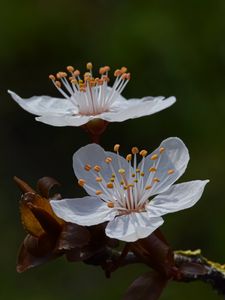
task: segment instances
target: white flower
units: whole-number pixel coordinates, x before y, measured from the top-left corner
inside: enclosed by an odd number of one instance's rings
[[[76,199],[64,199],[60,201],[51,201],[52,208],[57,215],[66,221],[86,226],[94,225],[109,221],[106,227],[106,235],[110,237],[129,242],[138,240],[149,235],[164,222],[161,216],[168,213],[174,212],[188,208],[192,206],[199,200],[208,181],[197,180],[179,184],[173,184],[184,172],[187,166],[189,160],[189,156],[187,148],[181,140],[177,138],[168,138],[162,142],[160,146],[152,153],[148,156],[146,149],[139,152],[136,147],[132,147],[132,154],[127,154],[126,160],[118,154],[119,145],[115,145],[114,149],[117,153],[107,152],[97,144],[90,144],[80,149],[74,154],[73,161],[74,171],[78,179],[78,183],[85,189],[90,196]],[[141,162],[137,165],[137,154],[142,158]],[[133,157],[133,166],[130,164]]]
[[[87,66],[88,72],[81,78],[79,70],[75,70],[71,65],[67,67],[68,74],[64,72],[58,72],[56,76],[52,75],[49,76],[55,86],[64,98],[55,98],[47,96],[37,96],[27,99],[23,99],[12,91],[8,91],[12,97],[22,108],[31,113],[38,116],[35,120],[54,126],[80,126],[94,119],[101,119],[110,122],[120,122],[131,119],[153,114],[162,110],[170,106],[176,101],[174,96],[166,99],[163,97],[145,97],[141,99],[130,99],[128,102],[121,94],[130,79],[130,75],[125,67],[119,69],[114,72],[116,78],[112,87],[107,86],[109,80],[108,73],[110,68],[106,66],[99,69],[100,78],[94,78],[92,71],[92,64],[88,62]]]

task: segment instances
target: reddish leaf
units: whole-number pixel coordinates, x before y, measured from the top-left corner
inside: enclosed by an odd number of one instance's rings
[[[44,177],[40,179],[39,179],[37,183],[37,190],[40,194],[42,196],[48,199],[49,197],[50,199],[50,194],[52,189],[57,186],[57,187],[60,186],[60,183],[53,178],[49,177]]]
[[[65,224],[60,235],[58,244],[57,248],[60,250],[68,250],[76,248],[80,248],[88,244],[90,240],[90,234],[87,228],[75,224],[69,223],[65,223]]]
[[[127,291],[123,299],[124,300],[155,300],[159,299],[167,283],[167,279],[158,273],[154,271],[145,274],[137,278],[131,285]]]

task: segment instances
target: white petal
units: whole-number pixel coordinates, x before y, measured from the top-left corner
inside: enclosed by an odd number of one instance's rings
[[[172,137],[163,141],[157,149],[146,157],[145,158],[143,172],[144,170],[145,175],[143,179],[144,185],[151,185],[153,186],[151,190],[145,192],[144,197],[148,197],[155,194],[164,192],[167,189],[183,174],[186,169],[189,159],[189,154],[188,150],[183,141],[176,137]],[[150,167],[155,167],[157,171],[150,173],[149,170]],[[151,159],[154,154],[158,154],[158,159],[154,160]],[[157,178],[161,181],[155,183],[153,182],[153,178]],[[164,152],[160,154],[160,149],[165,148]],[[143,160],[138,167],[142,169]],[[172,171],[173,169],[173,174],[168,174],[168,172]]]
[[[163,224],[163,220],[161,217],[153,218],[149,218],[148,214],[145,212],[141,212],[143,213],[132,213],[128,215],[124,215],[116,217],[115,219],[109,222],[106,228],[106,235],[112,238],[128,242],[133,242],[139,239],[144,238],[148,236],[160,226]]]
[[[56,215],[67,222],[69,222],[84,226],[90,226],[95,225],[111,220],[115,217],[116,213],[114,209],[108,207],[107,204],[97,197],[91,197],[88,196],[83,198],[71,199],[55,200],[49,201]]]
[[[47,114],[56,114],[58,113],[63,114],[68,113],[72,114],[77,112],[77,107],[68,100],[67,99],[59,98],[55,98],[47,96],[34,96],[30,98],[26,99],[24,99],[19,96],[15,93],[9,90],[8,92],[17,103],[25,110],[31,113],[39,116]]]
[[[107,121],[112,122],[121,122],[130,119],[136,118],[153,114],[162,110],[170,106],[175,103],[176,100],[175,97],[170,97],[166,99],[162,97],[155,97],[157,98],[149,97],[145,97],[145,98],[137,100],[138,99],[131,99],[123,102],[120,107],[118,105],[118,108],[111,112],[102,113],[101,118]]]
[[[110,167],[110,165],[105,162],[105,158],[110,156],[113,159],[111,164],[116,173],[121,165],[128,173],[129,165],[126,160],[122,156],[118,156],[114,153],[110,152],[105,152],[103,148],[96,144],[90,144],[81,148],[74,154],[73,159],[73,166],[75,174],[78,179],[83,179],[86,181],[86,185],[83,186],[90,195],[95,195],[96,190],[101,190],[104,192],[99,196],[104,200],[108,201],[112,200],[113,194],[115,189],[108,189],[106,186],[112,176],[112,170]],[[101,168],[100,174],[93,170],[93,166],[99,165]],[[84,167],[88,164],[92,167],[91,171],[86,171]],[[96,177],[100,177],[99,176],[105,179],[100,183],[96,181]],[[120,166],[118,162],[118,158],[121,164]]]
[[[174,185],[170,187],[167,191],[157,196],[152,200],[150,202],[146,207],[150,217],[156,217],[164,215],[170,213],[186,209],[193,206],[201,197],[204,190],[205,186],[209,181],[209,180],[200,181],[202,180],[195,180],[197,181],[192,181]]]
[[[57,114],[54,114],[50,115],[45,115],[38,117],[35,118],[36,120],[49,125],[61,127],[64,126],[80,126],[85,124],[89,122],[89,121],[93,119],[94,118],[90,116],[76,115],[70,115],[66,114],[64,115],[60,114],[56,115]]]

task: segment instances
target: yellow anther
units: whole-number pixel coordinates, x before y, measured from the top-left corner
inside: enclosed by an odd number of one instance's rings
[[[61,88],[61,82],[59,81],[55,81],[55,86],[59,88]]]
[[[158,154],[154,154],[151,156],[151,160],[155,160],[158,159]]]
[[[95,164],[94,169],[96,172],[100,172],[101,171],[101,167],[98,165],[96,165]]]
[[[124,185],[124,181],[120,181],[120,184],[123,185]]]
[[[105,68],[105,72],[109,72],[110,71],[110,67],[108,66],[103,67]]]
[[[141,176],[143,177],[145,174],[144,172],[141,172],[140,175]]]
[[[55,76],[51,74],[50,76],[49,74],[49,79],[53,80],[54,82],[55,80]]]
[[[86,171],[90,171],[92,167],[88,164],[86,164],[84,168]]]
[[[155,177],[154,179],[153,177],[153,182],[158,183],[156,182],[160,182],[159,178]]]
[[[75,70],[73,73],[75,77],[78,77],[80,75],[80,71],[79,70]]]
[[[114,203],[112,202],[108,202],[107,205],[109,208],[114,208]]]
[[[93,68],[93,66],[91,62],[88,62],[86,65],[86,67],[88,70],[92,70]]]
[[[122,168],[118,170],[119,174],[125,174],[125,169]]]
[[[136,170],[136,173],[140,173],[140,169],[138,167]]]
[[[111,177],[114,178],[116,177],[114,173],[112,173]]]
[[[120,70],[122,74],[126,73],[127,72],[127,68],[126,67],[122,67]]]
[[[102,182],[102,178],[100,177],[96,177],[96,181],[98,182]]]
[[[85,74],[84,72],[84,79],[86,80],[90,80],[91,78],[91,73],[90,72],[86,72]]]
[[[112,162],[112,158],[111,157],[107,157],[105,160],[106,163],[111,163]]]
[[[156,172],[158,170],[154,167],[150,167],[149,170],[149,172]]]
[[[100,190],[96,190],[96,193],[94,194],[98,195],[102,194],[102,191]]]
[[[77,84],[79,82],[75,79],[73,78],[70,80],[72,84]]]
[[[79,79],[78,81],[79,85],[82,85],[84,83],[82,79]]]
[[[134,173],[133,172],[131,176],[134,177],[137,175]]]
[[[174,169],[169,169],[171,170],[167,170],[169,171],[167,172],[169,175],[174,173]]]
[[[160,147],[159,151],[161,155],[165,150],[165,148],[164,147]]]
[[[114,76],[116,77],[120,76],[122,74],[121,71],[122,70],[117,69],[116,71],[115,69]]]
[[[103,75],[106,71],[105,72],[105,67],[101,67],[99,70],[99,74]]]
[[[78,183],[82,188],[85,184],[87,182],[83,179],[80,179],[79,178]]]
[[[134,187],[134,184],[128,184],[128,187]]]
[[[126,190],[129,188],[126,186],[123,187],[125,191]]]
[[[74,67],[72,66],[67,66],[67,71],[72,73],[73,71],[74,73]]]
[[[116,181],[115,180],[115,178],[111,177],[110,180],[112,182]]]
[[[132,180],[136,183],[138,182],[138,179],[136,179]]]
[[[112,182],[108,182],[110,183],[107,183],[107,188],[111,189],[115,187],[114,186]]]
[[[131,151],[133,155],[134,154],[137,154],[139,151],[140,150],[136,147],[132,147]]]
[[[127,162],[128,161],[131,161],[132,159],[132,154],[128,154],[126,157]]]
[[[60,79],[66,77],[67,77],[67,73],[65,72],[58,72],[56,75],[57,78]]]
[[[145,190],[149,190],[153,187],[151,185],[147,185],[145,188]]]
[[[147,150],[141,150],[139,154],[143,157],[144,157],[148,154]]]
[[[115,144],[114,147],[114,151],[117,152],[119,151],[120,145],[121,144]]]

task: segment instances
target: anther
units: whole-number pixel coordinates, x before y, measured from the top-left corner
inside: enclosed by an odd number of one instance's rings
[[[112,189],[114,186],[112,182],[108,182],[110,183],[107,183],[107,188]]]
[[[126,67],[122,67],[120,70],[122,74],[126,73],[127,72],[127,68]]]
[[[134,187],[134,184],[128,184],[128,187]]]
[[[167,170],[169,171],[167,172],[169,175],[174,173],[174,170],[173,169],[169,169],[171,170]]]
[[[50,79],[54,81],[56,80],[54,79],[56,79],[54,75],[50,74],[52,75],[49,75],[49,79]]]
[[[74,73],[74,67],[72,66],[67,66],[67,71],[72,73],[73,71]]]
[[[114,203],[112,202],[108,202],[107,205],[109,208],[114,208]]]
[[[133,174],[130,176],[135,177],[136,176],[135,173],[131,173]]]
[[[165,148],[164,147],[160,147],[159,151],[161,155],[165,150]]]
[[[120,184],[123,185],[124,185],[124,181],[120,181]]]
[[[119,144],[115,144],[114,147],[114,151],[117,152],[119,151],[120,145]]]
[[[59,81],[55,81],[55,83],[56,87],[61,88],[61,82]]]
[[[134,154],[137,154],[139,151],[140,150],[136,147],[132,147],[131,151],[133,155]]]
[[[112,173],[111,177],[114,178],[116,177],[114,173]]]
[[[144,172],[141,172],[140,175],[141,176],[143,177],[145,174]]]
[[[103,67],[105,68],[105,72],[109,72],[110,71],[110,67],[108,66]]]
[[[100,190],[96,190],[96,193],[94,194],[98,195],[102,194],[102,191]]]
[[[102,182],[102,178],[100,177],[96,177],[96,182]]]
[[[119,174],[125,174],[125,169],[122,169],[122,168],[118,170]]]
[[[145,190],[149,190],[153,187],[151,185],[147,185],[145,188]]]
[[[126,157],[127,162],[128,161],[131,161],[132,159],[132,154],[128,154]]]
[[[87,182],[83,179],[80,179],[79,178],[78,183],[82,188],[85,184]]]
[[[138,167],[136,170],[136,173],[140,173],[140,169]]]
[[[95,164],[94,169],[96,172],[100,172],[101,171],[101,167],[98,165],[96,165]]]
[[[114,75],[115,77],[119,77],[122,73],[121,74],[121,70],[117,69],[116,71],[115,69]]]
[[[57,78],[60,79],[66,77],[67,77],[67,73],[65,72],[58,72],[56,75]]]
[[[111,157],[107,157],[105,160],[106,163],[111,163],[112,162],[112,158]]]
[[[136,183],[138,183],[138,179],[136,179],[132,180]]]
[[[111,182],[115,182],[115,178],[111,177],[110,180]]]
[[[150,167],[152,168],[149,168],[149,172],[156,172],[158,170],[154,167]]]
[[[80,71],[79,70],[75,70],[73,73],[75,77],[78,77],[80,75]]]
[[[86,164],[84,168],[86,171],[90,171],[91,170],[91,166],[88,164]]]
[[[154,154],[151,156],[151,160],[156,160],[158,158],[158,154]]]
[[[148,153],[147,150],[141,150],[139,154],[143,157],[145,157],[147,154]]]
[[[91,62],[90,62],[86,64],[86,68],[89,70],[92,70],[93,66]]]
[[[158,179],[160,178],[155,177],[154,179],[153,177],[153,182],[157,182],[156,183],[161,181]]]
[[[105,67],[101,67],[99,70],[99,74],[102,75],[106,72],[105,69]]]

